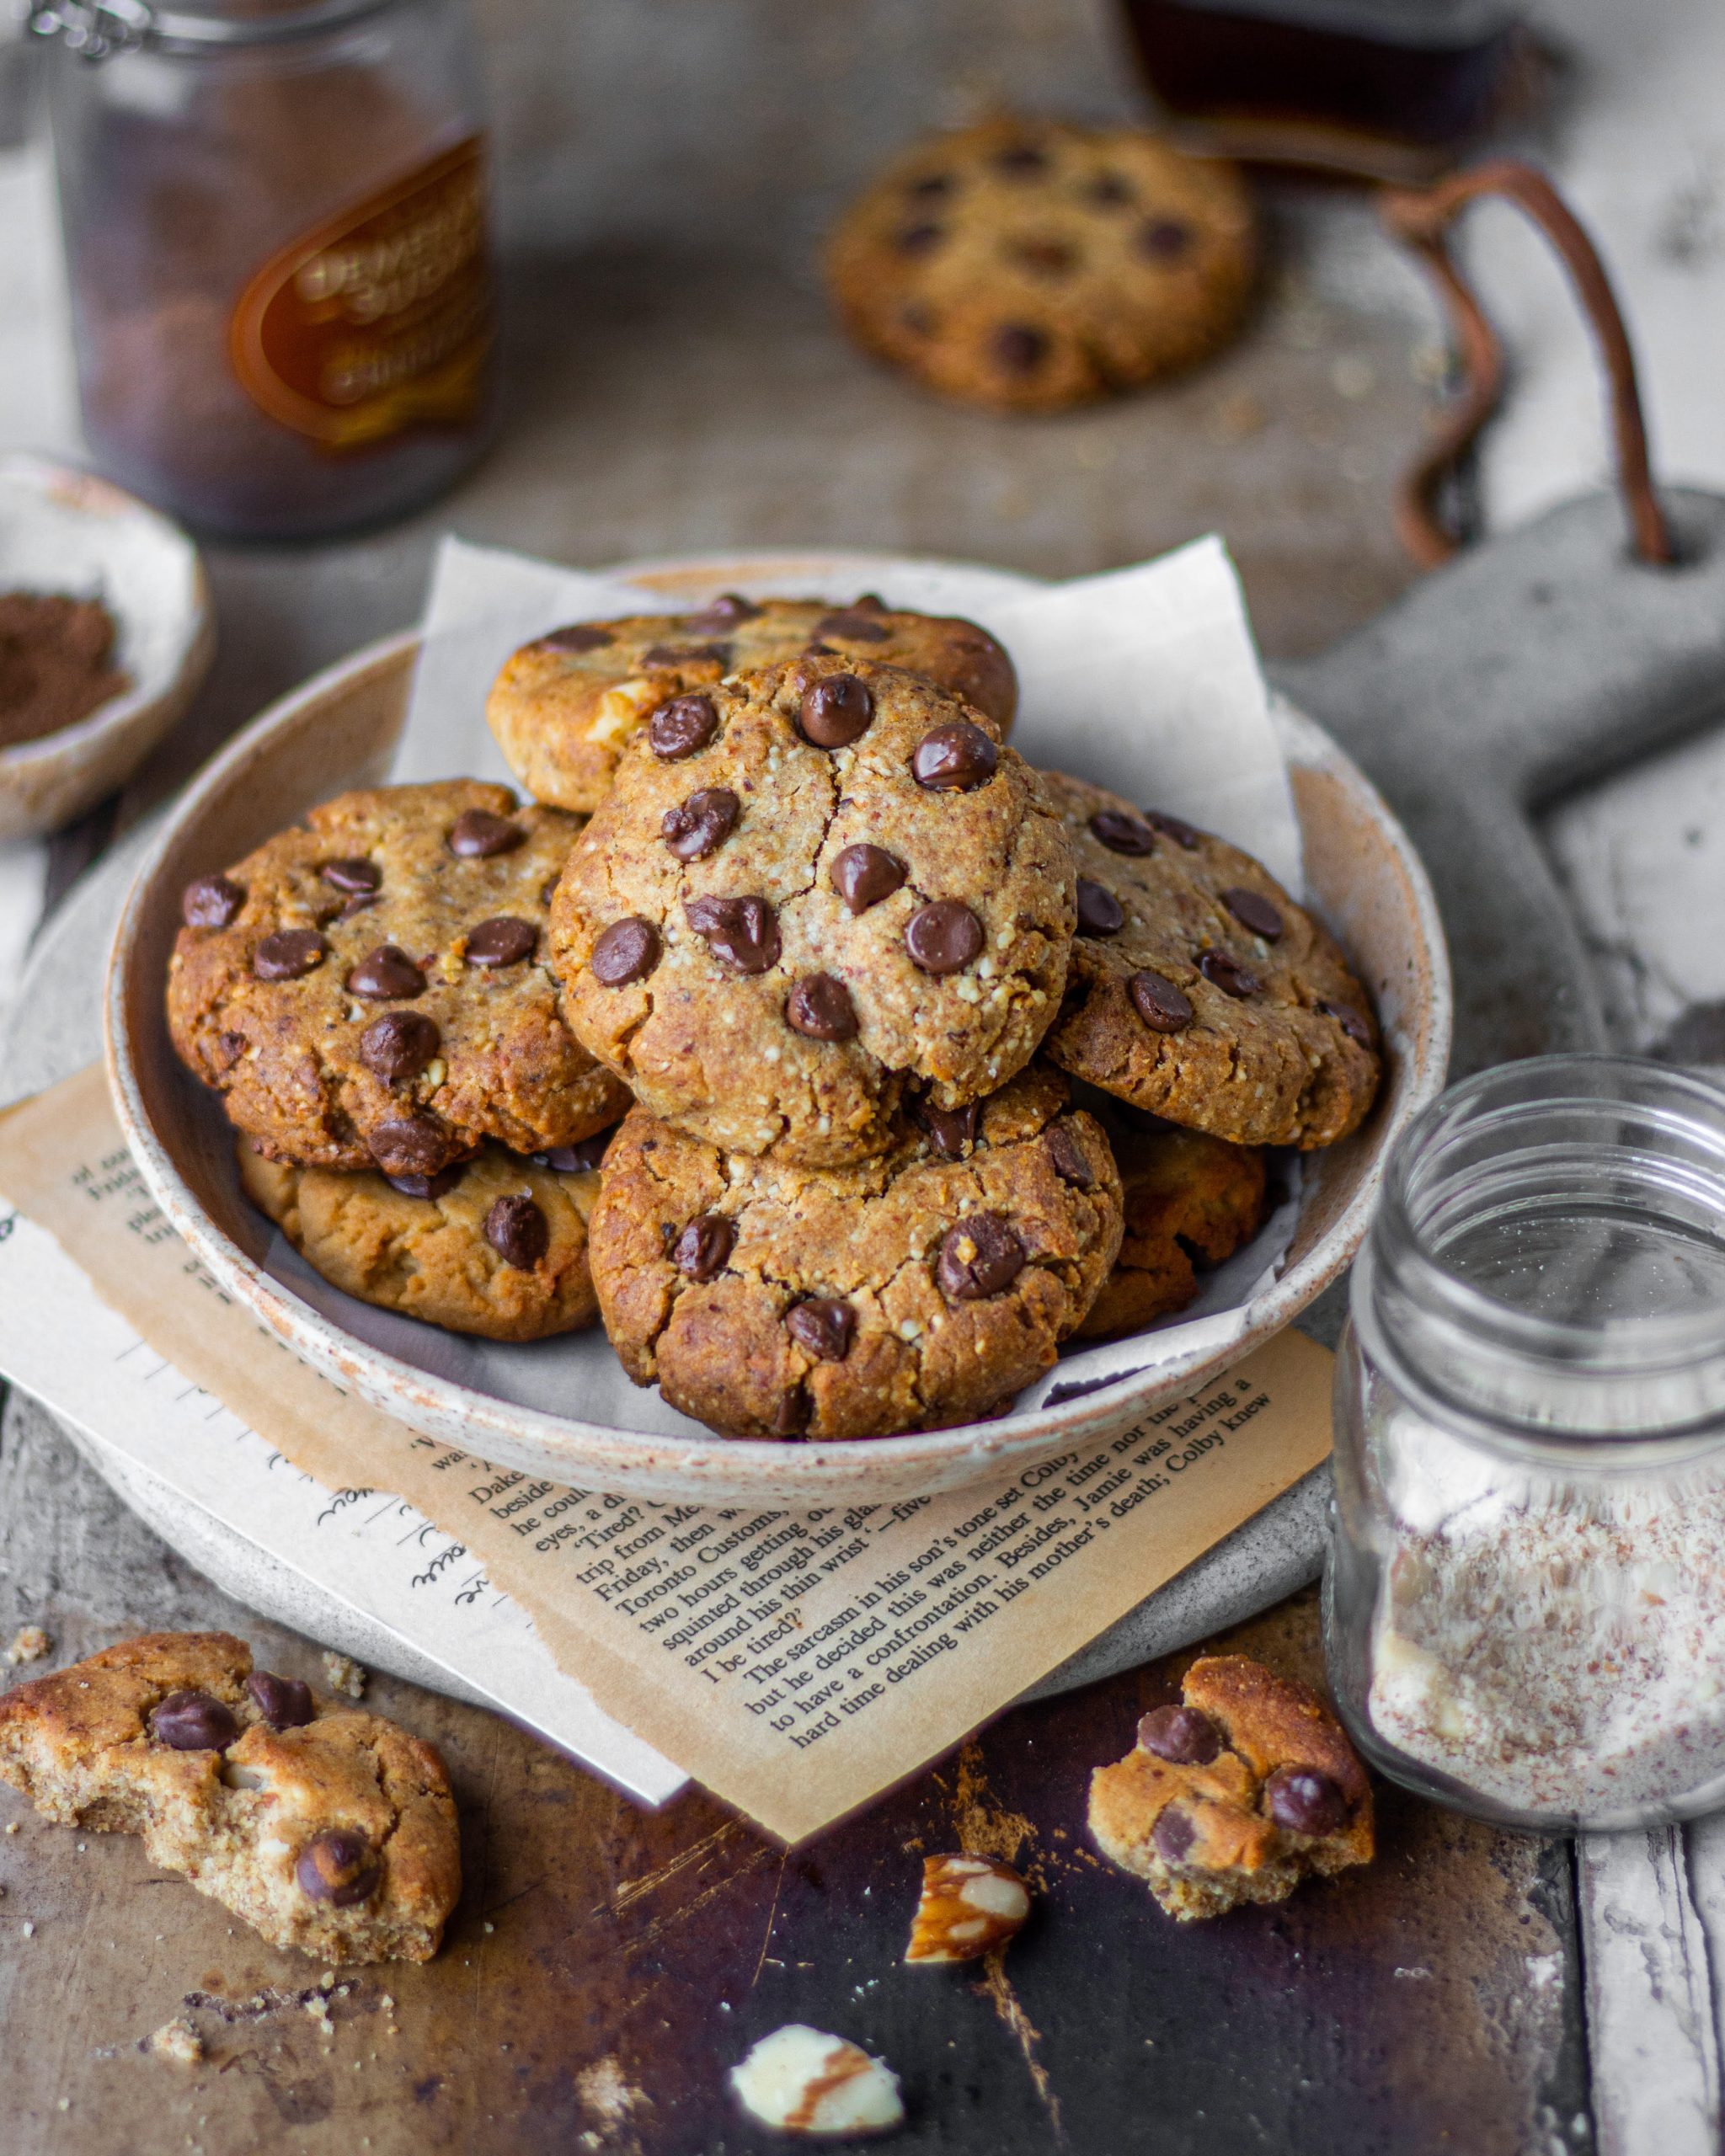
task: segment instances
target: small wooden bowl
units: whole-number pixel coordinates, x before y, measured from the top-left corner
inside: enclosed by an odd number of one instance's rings
[[[142,865],[120,921],[107,985],[106,1029],[110,1076],[122,1128],[152,1196],[219,1281],[307,1361],[388,1414],[441,1442],[558,1481],[677,1502],[765,1503],[794,1508],[914,1497],[1017,1471],[1038,1458],[1114,1438],[1161,1406],[1187,1397],[1282,1328],[1343,1271],[1365,1235],[1391,1139],[1443,1086],[1451,1019],[1448,963],[1433,896],[1417,857],[1381,798],[1322,729],[1290,708],[1280,709],[1312,903],[1339,935],[1376,1000],[1388,1052],[1386,1083],[1368,1123],[1348,1140],[1306,1158],[1300,1220],[1281,1274],[1226,1347],[1194,1345],[1170,1360],[1070,1401],[967,1427],[878,1439],[784,1444],[617,1429],[531,1408],[452,1381],[367,1343],[312,1306],[264,1268],[259,1222],[238,1189],[231,1132],[218,1107],[177,1063],[165,1027],[164,985],[186,883],[230,864],[305,809],[342,788],[382,777],[402,726],[418,638],[409,634],[366,648],[279,702],[239,735],[184,795]],[[927,575],[934,566],[851,554],[654,563],[617,571],[695,606],[725,589],[752,593],[898,584],[900,605],[907,572]],[[941,604],[970,605],[988,573],[941,564]],[[992,573],[994,590],[1023,591],[1024,583]]]
[[[132,685],[72,726],[0,751],[0,841],[56,830],[124,783],[185,710],[207,671],[214,652],[213,616],[198,549],[179,527],[131,496],[91,476],[26,455],[0,457],[0,591],[25,590],[99,599],[119,625],[115,659]]]

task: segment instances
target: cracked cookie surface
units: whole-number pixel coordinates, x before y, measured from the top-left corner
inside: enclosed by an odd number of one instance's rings
[[[147,1634],[0,1696],[0,1778],[23,1791],[47,1818],[92,1830],[138,1833],[152,1863],[182,1874],[276,1945],[334,1962],[430,1959],[461,1889],[458,1824],[446,1771],[435,1749],[382,1717],[318,1699],[303,1682],[254,1670],[249,1648],[232,1635]]]
[[[1065,1080],[1039,1065],[970,1111],[902,1123],[892,1151],[845,1170],[821,1172],[718,1150],[635,1110],[607,1152],[590,1230],[592,1272],[608,1334],[631,1377],[723,1434],[780,1438],[857,1438],[946,1426],[991,1415],[1050,1365],[1095,1299],[1116,1252],[1120,1229],[1119,1183],[1106,1139],[1092,1117],[1071,1108]]]
[[[188,888],[167,987],[169,1031],[182,1060],[222,1097],[230,1120],[268,1155],[307,1166],[425,1175],[473,1154],[488,1137],[522,1153],[574,1143],[617,1119],[628,1095],[574,1038],[545,953],[548,896],[580,828],[577,819],[516,802],[507,788],[470,781],[352,791],[323,804],[222,874],[201,878]]]
[[[520,648],[505,664],[488,698],[487,718],[512,771],[537,799],[557,807],[591,814],[607,795],[623,749],[659,706],[689,691],[709,688],[725,676],[788,662],[813,646],[839,654],[900,665],[944,687],[981,712],[1004,739],[1016,711],[1017,683],[1009,657],[996,639],[971,621],[886,609],[870,594],[845,607],[814,601],[724,595],[696,614],[640,616],[569,625]]]
[[[1140,130],[1099,130],[1004,118],[921,143],[895,161],[841,219],[827,248],[827,280],[844,323],[862,344],[943,393],[1003,410],[1046,411],[1092,401],[1195,363],[1227,340],[1239,323],[1254,282],[1256,248],[1250,196],[1231,166],[1190,157]]]
[[[841,1166],[892,1144],[895,1110],[913,1081],[942,1108],[957,1108],[996,1089],[1028,1062],[1059,1005],[1075,914],[1071,851],[1029,767],[984,731],[975,712],[916,675],[867,662],[817,657],[740,677],[664,707],[625,752],[612,792],[578,841],[553,903],[550,947],[577,1037],[655,1115],[718,1145],[813,1166]]]
[[[1078,867],[1078,918],[1065,999],[1045,1050],[1062,1068],[1140,1108],[1239,1145],[1327,1145],[1349,1134],[1369,1111],[1380,1077],[1378,1034],[1369,998],[1332,937],[1251,856],[1215,837],[1066,775],[1043,772],[1043,791],[1061,819]]]
[[[241,1182],[248,1197],[323,1277],[350,1296],[446,1329],[503,1341],[529,1342],[587,1326],[598,1316],[587,1259],[587,1220],[598,1191],[597,1162],[606,1133],[585,1145],[531,1160],[490,1143],[474,1158],[400,1188],[378,1172],[306,1169],[269,1161],[243,1138],[237,1147]],[[590,1153],[592,1165],[564,1168],[555,1164]]]

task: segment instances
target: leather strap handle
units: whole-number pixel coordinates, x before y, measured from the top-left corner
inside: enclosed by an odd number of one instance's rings
[[[1398,485],[1395,512],[1398,533],[1413,558],[1427,569],[1440,566],[1457,552],[1462,541],[1443,518],[1437,499],[1445,478],[1479,435],[1502,402],[1505,376],[1503,349],[1496,332],[1446,248],[1448,231],[1467,205],[1488,195],[1511,201],[1533,221],[1564,264],[1589,324],[1607,376],[1619,488],[1624,499],[1634,551],[1644,563],[1669,566],[1677,558],[1671,532],[1652,478],[1634,360],[1626,330],[1606,272],[1586,232],[1545,175],[1525,163],[1503,158],[1459,170],[1423,189],[1387,189],[1380,196],[1380,216],[1389,232],[1416,254],[1439,291],[1455,334],[1465,387],[1429,444],[1408,467]]]

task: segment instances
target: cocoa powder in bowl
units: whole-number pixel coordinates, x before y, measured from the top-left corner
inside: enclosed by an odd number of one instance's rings
[[[79,722],[131,686],[129,677],[112,664],[116,631],[114,617],[99,600],[15,590],[0,594],[0,750],[35,741]]]

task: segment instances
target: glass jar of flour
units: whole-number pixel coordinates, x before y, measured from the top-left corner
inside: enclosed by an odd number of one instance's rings
[[[1359,1743],[1380,1769],[1410,1787],[1508,1824],[1541,1829],[1622,1828],[1694,1815],[1725,1805],[1725,1089],[1682,1071],[1626,1059],[1578,1055],[1517,1062],[1461,1083],[1412,1125],[1391,1157],[1381,1207],[1352,1280],[1352,1315],[1338,1360],[1332,1524],[1325,1587],[1326,1645],[1338,1704]]]

